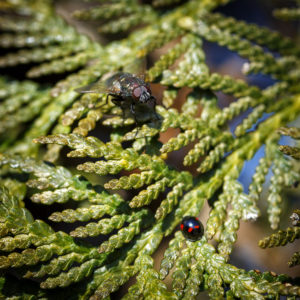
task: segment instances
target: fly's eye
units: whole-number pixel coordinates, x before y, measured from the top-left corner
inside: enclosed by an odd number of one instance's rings
[[[138,99],[141,95],[142,93],[142,89],[139,87],[138,87],[134,89],[133,92],[133,96]]]

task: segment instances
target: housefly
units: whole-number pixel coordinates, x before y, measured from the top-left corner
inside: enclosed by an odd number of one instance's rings
[[[125,110],[129,109],[133,116],[136,123],[141,122],[140,120],[145,120],[147,117],[141,118],[140,114],[148,114],[148,117],[152,122],[153,114],[157,120],[159,119],[155,111],[156,102],[156,98],[152,95],[149,83],[145,82],[143,77],[129,73],[122,72],[118,72],[109,76],[105,80],[101,80],[93,84],[77,89],[75,91],[82,93],[107,93],[106,103],[109,95],[112,97],[111,101],[116,105],[122,109],[124,119],[125,115]]]

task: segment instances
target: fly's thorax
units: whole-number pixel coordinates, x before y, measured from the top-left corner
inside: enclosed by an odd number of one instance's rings
[[[121,84],[118,80],[114,80],[112,85],[115,91],[119,91],[121,93],[122,92],[122,88]]]

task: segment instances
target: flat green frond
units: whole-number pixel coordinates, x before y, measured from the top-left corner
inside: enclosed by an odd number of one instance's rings
[[[256,220],[259,215],[259,211],[256,205],[248,195],[242,193],[242,186],[236,182],[232,182],[228,181],[226,184],[226,191],[228,199],[227,202],[231,204],[231,209],[228,213],[227,218],[223,225],[223,229],[220,236],[220,242],[218,246],[219,253],[227,259],[232,250],[234,242],[235,242],[237,237],[236,233],[239,227],[239,223],[240,219],[246,220]]]
[[[86,39],[73,40],[70,44],[65,43],[62,48],[62,46],[50,46],[46,48],[36,48],[33,50],[21,50],[12,54],[9,54],[0,58],[0,67],[11,66],[22,64],[36,63],[49,60],[53,60],[57,58],[67,56],[74,53],[82,51],[86,48],[87,44]]]
[[[14,34],[2,34],[0,37],[1,42],[0,43],[1,48],[18,48],[29,47],[44,46],[56,43],[60,43],[64,40],[69,41],[73,40],[74,36],[74,31],[72,35],[72,30],[65,30],[61,32],[61,28],[54,28],[54,30],[48,33],[50,35],[46,36],[44,34],[38,33],[33,33],[29,35],[27,34],[18,34],[17,36]]]
[[[174,265],[177,258],[179,257],[180,253],[180,248],[181,250],[183,244],[184,238],[182,234],[178,232],[176,232],[175,237],[170,241],[169,246],[165,252],[164,253],[164,257],[162,261],[161,260],[160,271],[159,270],[161,279],[164,279],[168,274],[170,270]]]
[[[172,106],[173,105],[176,98],[178,94],[178,89],[172,88],[168,88],[170,89],[166,89],[163,93],[163,97],[162,102],[164,106],[168,108]]]
[[[51,62],[44,62],[37,66],[31,68],[27,73],[28,78],[37,78],[51,74],[58,74],[73,71],[84,66],[91,59],[95,58],[100,52],[94,45],[85,45],[84,48],[85,48],[83,52],[79,51],[76,53],[70,53],[72,55],[59,58],[55,59],[51,59]],[[63,56],[60,51],[59,56]],[[43,61],[47,61],[44,58]],[[41,61],[41,58],[38,59]]]
[[[86,20],[109,19],[113,17],[118,17],[124,14],[130,14],[134,12],[136,12],[139,7],[136,3],[134,3],[136,1],[131,1],[136,5],[128,5],[125,0],[124,2],[107,4],[104,4],[100,6],[96,6],[86,10],[79,10],[74,12],[74,16],[79,19],[82,20]]]
[[[191,259],[190,250],[191,249],[187,248],[182,251],[181,255],[178,259],[175,264],[175,269],[172,275],[173,280],[172,283],[173,290],[178,297],[182,297],[184,289],[186,285],[186,280],[188,275],[188,271],[191,266]]]
[[[212,13],[205,15],[205,21],[210,25],[214,25],[223,30],[226,30],[231,33],[237,34],[238,36],[243,37],[260,45],[265,46],[273,50],[279,51],[279,53],[286,55],[299,55],[300,51],[299,47],[295,44],[293,40],[288,37],[281,35],[279,32],[273,31],[266,27],[262,27],[255,24],[250,24],[240,20],[237,20],[231,17],[227,17],[224,15],[217,13]]]
[[[7,98],[2,102],[2,107],[0,115],[0,118],[2,118],[7,114],[12,112],[32,100],[37,89],[37,85],[32,82],[28,82],[28,84],[24,90],[16,90],[13,97],[7,97],[9,95],[8,94],[4,94]],[[8,81],[6,82],[7,86],[14,86],[14,82],[10,82]],[[5,93],[4,90],[3,93]]]
[[[122,17],[115,21],[116,20],[114,20],[103,25],[99,27],[99,32],[104,33],[114,33],[126,31],[135,26],[139,24],[146,24],[152,21],[155,21],[155,17],[152,15],[146,15],[149,11],[149,9],[145,8],[147,9],[143,10],[142,9],[138,12],[125,17]]]
[[[267,248],[279,246],[283,246],[290,242],[291,244],[296,238],[297,240],[300,236],[300,228],[298,227],[290,227],[285,230],[280,230],[276,233],[272,234],[270,237],[267,237],[259,242],[259,246],[262,248]]]
[[[293,267],[299,265],[300,263],[300,251],[296,252],[295,252],[289,260],[288,263],[289,267]]]
[[[299,297],[300,293],[300,288],[297,286],[293,286],[293,285],[289,283],[284,283],[286,284],[282,284],[279,289],[280,294],[285,295],[291,295],[297,297],[295,298]]]
[[[2,190],[1,214],[5,213],[7,217],[5,223],[2,224],[7,228],[5,235],[3,231],[0,244],[2,252],[1,261],[1,267],[2,269],[36,265],[41,262],[45,262],[49,260],[55,255],[64,255],[70,253],[88,253],[93,250],[83,246],[77,246],[71,238],[66,234],[62,232],[56,232],[48,225],[42,221],[38,220],[34,221],[30,213],[26,209],[19,207],[19,203],[16,198],[10,195],[7,190]],[[17,248],[23,250],[20,252],[14,252]],[[94,252],[94,256],[99,256],[100,255]],[[3,254],[7,251],[7,255]]]
[[[235,130],[235,135],[237,136],[241,136],[245,134],[247,130],[248,130],[257,122],[259,118],[261,118],[266,109],[265,105],[262,104],[258,106],[248,115],[248,117],[243,120],[242,124],[239,125]]]
[[[300,148],[296,147],[286,146],[288,145],[282,145],[284,146],[279,146],[279,150],[285,154],[288,155],[293,158],[299,160],[300,158]]]
[[[183,37],[179,43],[178,43],[165,54],[160,57],[153,67],[148,70],[147,75],[150,81],[152,81],[162,74],[164,70],[168,69],[169,67],[173,65],[178,58],[187,51],[190,44],[193,39],[193,37],[188,35]]]
[[[92,137],[85,138],[81,135],[77,134],[72,134],[68,135],[64,134],[57,135],[44,137],[40,137],[34,140],[34,142],[51,144],[66,145],[75,150],[70,153],[73,153],[68,155],[72,157],[77,156],[84,156],[99,157],[103,156],[103,152],[101,149],[104,145],[102,141]],[[95,148],[97,150],[95,153]]]
[[[198,172],[203,173],[207,172],[208,171],[213,168],[214,165],[219,162],[224,155],[225,153],[231,150],[231,147],[227,145],[224,143],[220,143],[211,151],[208,154],[197,170]]]
[[[124,299],[139,299],[141,296],[145,299],[159,299],[160,297],[164,299],[177,299],[174,293],[169,292],[166,287],[164,283],[159,279],[159,275],[153,268],[153,261],[151,257],[147,255],[143,255],[138,258],[139,266],[140,273],[137,277],[137,283],[130,288],[127,295],[125,295]]]
[[[290,136],[295,139],[299,139],[300,137],[300,129],[296,127],[282,127],[278,129],[278,133],[282,135],[285,135]]]
[[[139,234],[142,227],[143,228],[149,226],[153,221],[149,212],[145,211],[142,211],[143,214],[140,214],[140,217],[130,223],[128,227],[125,227],[119,230],[119,232],[115,235],[111,236],[108,241],[103,242],[100,246],[99,251],[101,253],[106,252],[110,252],[114,249],[122,247],[124,244],[128,243],[133,239],[135,235]],[[148,217],[148,221],[147,219],[146,217]]]
[[[212,239],[216,234],[216,233],[221,231],[223,228],[226,216],[229,195],[225,193],[223,193],[215,203],[213,209],[211,210],[209,218],[206,225],[206,230],[205,234],[208,239]]]
[[[160,193],[164,191],[166,187],[170,184],[170,180],[166,178],[162,178],[164,179],[159,180],[155,183],[151,185],[148,186],[146,190],[141,191],[137,196],[133,197],[129,205],[133,208],[135,207],[139,207],[150,204],[153,200],[157,199]]]
[[[204,273],[205,262],[206,261],[202,260],[201,254],[197,253],[197,255],[195,252],[195,256],[196,260],[191,264],[189,276],[186,281],[186,285],[184,290],[183,299],[196,299],[196,298],[200,291],[200,287],[201,285],[204,281],[203,273]]]
[[[6,113],[0,121],[0,127],[1,125],[0,133],[4,134],[4,135],[18,127],[19,127],[34,119],[51,100],[48,94],[48,91],[44,92],[36,93],[35,98],[30,100],[27,106],[22,108],[18,109],[12,113]],[[7,109],[10,110],[12,109]]]
[[[182,196],[184,191],[189,189],[192,185],[191,180],[184,180],[183,178],[183,182],[181,182],[174,186],[171,192],[167,195],[166,199],[162,201],[159,207],[156,212],[155,217],[158,220],[163,218],[172,211],[174,207],[178,204],[179,198],[180,197]],[[192,179],[188,176],[187,177],[188,179]]]
[[[12,95],[18,94],[20,93],[21,94],[27,92],[36,90],[37,87],[35,83],[27,80],[27,81],[8,80],[8,79],[2,76],[0,78],[0,95],[1,99],[6,98]]]
[[[293,169],[291,161],[285,158],[280,152],[275,150],[274,153],[274,163],[272,169],[274,175],[273,176],[270,183],[268,200],[269,204],[268,208],[269,220],[272,229],[277,229],[279,221],[279,216],[281,212],[281,201],[282,203],[281,194],[282,188],[285,186],[291,186],[295,182],[299,180],[299,174],[293,171]]]
[[[102,234],[108,234],[115,229],[119,229],[123,226],[125,222],[130,223],[136,220],[142,219],[145,214],[147,214],[147,210],[142,210],[139,212],[135,213],[131,215],[115,215],[111,217],[113,218],[102,219],[97,223],[90,222],[89,224],[84,227],[78,227],[73,231],[70,234],[71,236],[84,238],[90,236],[96,236]]]
[[[110,189],[137,189],[141,187],[146,184],[148,185],[152,181],[155,179],[159,179],[159,176],[158,178],[156,177],[154,172],[152,171],[146,171],[139,174],[133,174],[127,177],[127,176],[122,177],[118,180],[112,180],[105,184],[105,188]]]
[[[173,85],[179,88],[185,86],[192,88],[196,87],[200,87],[203,89],[210,89],[213,91],[221,91],[227,94],[231,94],[237,97],[243,97],[250,96],[256,98],[260,96],[260,91],[257,87],[253,86],[249,86],[246,82],[240,79],[234,79],[228,75],[223,76],[217,73],[213,73],[210,75],[206,74],[206,70],[199,69],[197,73],[195,72],[187,74],[183,73],[180,74],[181,76],[175,74],[170,71],[164,71],[163,76],[161,83],[165,85]],[[189,62],[186,62],[186,68],[188,69]]]
[[[82,263],[79,267],[75,267],[71,268],[68,272],[63,272],[58,275],[59,276],[53,277],[48,277],[45,281],[41,282],[41,287],[44,289],[52,289],[58,287],[66,287],[73,283],[79,282],[80,281],[85,278],[90,276],[93,272],[96,267],[100,265],[100,261],[96,259],[92,259],[90,260]]]
[[[44,189],[49,187],[56,188],[66,186],[67,182],[71,180],[72,176],[70,172],[66,168],[60,167],[56,167],[52,165],[45,162],[36,162],[33,158],[28,158],[24,160],[19,156],[12,156],[0,155],[0,165],[9,165],[10,168],[19,170],[26,173],[32,174],[35,178],[28,182],[29,186],[34,187],[40,189]]]
[[[253,176],[253,180],[249,187],[249,197],[253,199],[253,200],[257,202],[262,191],[263,185],[266,179],[266,176],[272,163],[274,156],[274,151],[276,151],[276,149],[274,143],[276,143],[278,139],[278,136],[273,136],[266,142],[265,157],[261,158]]]
[[[125,2],[106,4],[83,11],[76,11],[74,14],[75,17],[84,20],[98,20],[98,19],[102,21],[106,19],[106,22],[101,25],[98,29],[100,32],[109,33],[116,33],[122,31],[126,31],[132,27],[141,24],[145,24],[156,21],[157,16],[151,6],[147,5],[139,5],[135,1],[131,1],[130,5]]]
[[[92,219],[98,219],[102,217],[103,215],[108,214],[112,216],[116,214],[120,211],[122,210],[122,204],[118,201],[110,201],[109,204],[97,205],[90,205],[89,207],[83,208],[79,208],[75,210],[69,209],[65,210],[61,212],[55,212],[48,218],[52,221],[57,222],[63,222],[72,223],[78,221],[86,222]]]
[[[99,276],[98,276],[97,280],[99,284],[96,290],[93,295],[90,299],[107,299],[111,293],[115,291],[126,282],[133,276],[134,276],[136,272],[136,268],[132,266],[125,266],[124,268],[116,267],[111,268],[110,270],[105,272]]]
[[[67,271],[73,264],[79,264],[89,260],[90,259],[94,257],[97,257],[98,254],[94,251],[93,252],[87,253],[78,253],[74,252],[51,259],[48,263],[43,264],[38,271],[27,271],[27,272],[24,276],[24,278],[43,278],[46,276],[54,276],[59,274],[63,271]]]
[[[154,6],[156,7],[160,7],[172,5],[179,3],[182,0],[154,0],[153,3]]]
[[[300,17],[300,9],[298,8],[284,8],[280,9],[277,9],[273,11],[273,15],[277,18],[285,20],[298,20]]]

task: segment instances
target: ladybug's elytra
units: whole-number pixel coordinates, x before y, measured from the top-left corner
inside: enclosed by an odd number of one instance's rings
[[[191,241],[196,241],[200,239],[203,236],[204,232],[204,228],[202,224],[199,220],[199,219],[192,216],[187,216],[185,217],[184,217],[181,223],[180,228],[185,238]]]

